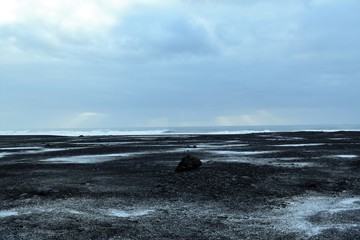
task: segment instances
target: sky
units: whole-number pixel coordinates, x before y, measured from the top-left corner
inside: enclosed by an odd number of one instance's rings
[[[265,125],[323,124],[360,124],[360,1],[354,0],[159,0],[0,0],[0,129],[73,128],[204,126]]]

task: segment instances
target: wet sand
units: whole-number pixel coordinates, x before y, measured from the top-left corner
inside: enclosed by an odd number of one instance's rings
[[[0,136],[0,239],[293,239],[360,239],[360,132],[285,132],[235,135],[180,135],[158,136],[108,136],[76,137],[42,136]],[[178,163],[187,152],[199,158],[204,163],[199,169],[185,172],[174,172]]]

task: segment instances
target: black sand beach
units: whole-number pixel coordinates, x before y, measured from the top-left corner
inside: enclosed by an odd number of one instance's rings
[[[200,239],[360,239],[360,132],[290,132],[231,135],[108,136],[76,137],[44,136],[0,136],[0,239]],[[188,153],[201,159],[202,166],[192,171],[174,172],[178,162]]]

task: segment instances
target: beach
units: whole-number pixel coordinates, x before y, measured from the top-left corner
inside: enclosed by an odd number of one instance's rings
[[[201,239],[360,239],[360,131],[298,131],[294,132],[265,132],[242,134],[188,134],[125,136],[64,136],[32,135],[0,136],[0,239]],[[180,159],[189,154],[203,161],[200,167],[189,171],[175,172]]]

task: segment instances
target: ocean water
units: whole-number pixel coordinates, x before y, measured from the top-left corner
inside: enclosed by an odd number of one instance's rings
[[[121,135],[165,135],[188,134],[239,134],[256,133],[279,132],[309,131],[360,131],[360,124],[354,124],[350,125],[283,125],[261,126],[225,126],[203,127],[175,127],[153,128],[102,128],[82,129],[78,128],[74,129],[33,129],[29,130],[25,129],[19,130],[0,130],[0,135],[47,135],[70,136],[78,136],[82,135],[87,136],[98,136]]]

